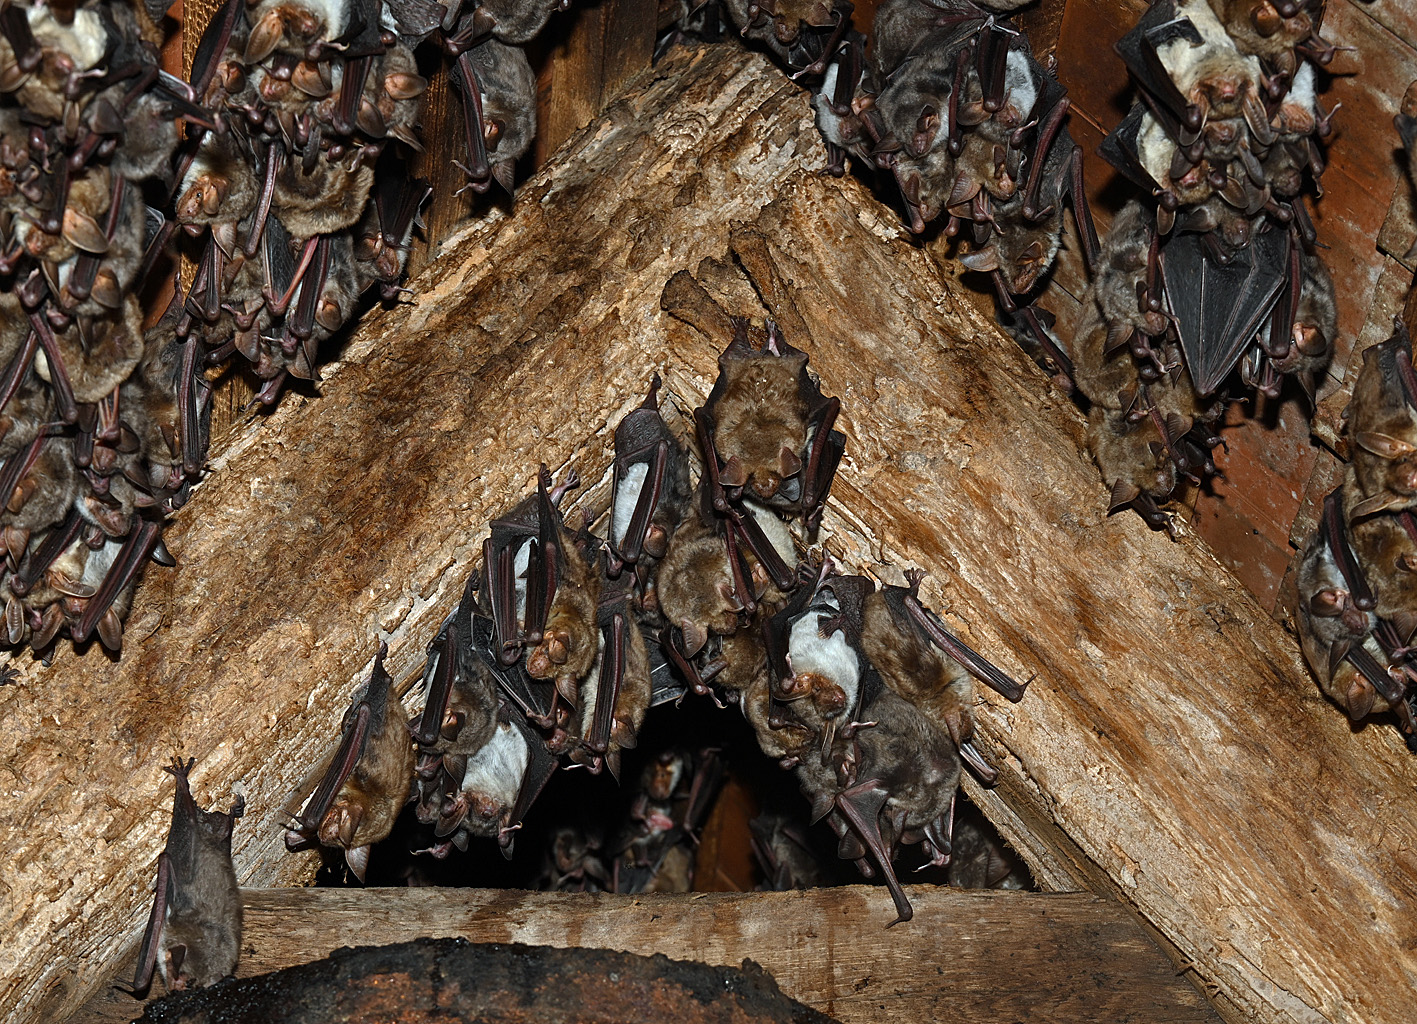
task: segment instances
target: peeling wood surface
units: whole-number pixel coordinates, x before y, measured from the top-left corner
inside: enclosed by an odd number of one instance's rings
[[[419,303],[370,317],[314,402],[290,401],[226,449],[217,472],[181,514],[168,542],[189,571],[149,574],[122,663],[64,653],[50,670],[26,663],[17,686],[0,689],[0,762],[11,787],[0,813],[0,932],[5,937],[0,1001],[20,1019],[58,1017],[79,1006],[141,929],[171,799],[158,765],[174,747],[198,758],[194,788],[208,805],[243,779],[251,811],[236,831],[238,874],[247,885],[277,886],[310,874],[310,861],[282,852],[278,807],[324,748],[383,635],[396,679],[408,675],[468,576],[486,521],[529,485],[536,462],[576,463],[595,502],[609,473],[609,426],[637,402],[655,368],[680,410],[706,395],[724,339],[708,339],[659,313],[659,292],[673,272],[728,257],[729,229],[740,224],[760,285],[769,270],[789,285],[774,298],[779,323],[799,322],[825,392],[842,397],[848,449],[824,526],[839,560],[893,577],[910,564],[930,571],[923,594],[963,636],[1019,678],[1038,675],[1020,706],[982,695],[980,744],[1002,770],[998,796],[1015,814],[995,817],[1023,853],[1049,845],[1045,828],[1028,844],[1009,825],[1055,824],[1238,1011],[1259,1022],[1406,1024],[1417,940],[1416,765],[1392,729],[1351,730],[1308,678],[1295,646],[1198,540],[1173,543],[1132,517],[1105,517],[1105,491],[1085,454],[1083,417],[977,309],[942,285],[934,263],[856,181],[826,179],[805,96],[761,58],[723,47],[671,57],[564,148],[553,169],[525,186],[514,217],[495,216],[454,243],[418,285]]]
[[[1081,893],[966,892],[931,886],[909,886],[915,919],[887,930],[894,908],[880,887],[855,886],[794,892],[643,896],[423,888],[356,890],[304,889],[245,890],[245,955],[237,976],[246,977],[317,959],[342,946],[382,945],[426,937],[607,949],[736,967],[747,957],[767,968],[785,994],[849,1024],[891,1021],[1027,1021],[1039,1024],[1212,1024],[1217,1018],[1196,990],[1180,977],[1124,909],[1112,900]],[[141,1006],[119,992],[94,1000],[70,1024],[115,1024],[139,1015]]]

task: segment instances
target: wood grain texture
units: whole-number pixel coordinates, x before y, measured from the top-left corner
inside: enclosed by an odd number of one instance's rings
[[[590,122],[621,90],[627,80],[649,66],[654,45],[657,15],[655,0],[603,0],[593,5],[579,5],[554,17],[538,44],[546,54],[538,79],[538,131],[533,152],[535,165],[539,167],[575,132]]]
[[[665,404],[678,415],[707,395],[724,340],[704,337],[658,310],[664,281],[709,257],[728,267],[730,228],[757,246],[754,273],[777,275],[779,323],[797,322],[825,393],[842,397],[847,453],[823,527],[838,561],[896,580],[907,565],[928,570],[924,596],[962,636],[1018,678],[1037,676],[1020,706],[981,695],[978,743],[1001,769],[996,822],[1041,878],[1066,878],[1071,843],[1243,1014],[1260,1023],[1407,1022],[1406,992],[1416,986],[1417,810],[1410,799],[1417,767],[1390,728],[1353,732],[1307,677],[1295,646],[1199,541],[1171,542],[1132,517],[1105,517],[1105,491],[1084,451],[1084,419],[1012,342],[940,280],[935,263],[855,179],[826,179],[805,96],[761,58],[728,46],[670,58],[565,147],[554,168],[525,187],[515,214],[468,231],[418,283],[419,303],[371,316],[316,402],[286,404],[227,451],[222,468],[181,513],[170,546],[201,573],[152,574],[139,606],[162,611],[161,626],[115,667],[64,653],[51,671],[26,665],[17,686],[0,690],[0,762],[15,781],[0,815],[0,926],[7,965],[0,1001],[27,1015],[76,1007],[140,927],[169,801],[157,764],[175,745],[198,758],[195,789],[209,804],[243,778],[252,810],[237,832],[238,873],[247,884],[278,885],[310,869],[281,851],[277,807],[321,751],[384,633],[395,678],[403,678],[460,592],[487,522],[528,485],[536,462],[574,463],[603,501],[611,424],[638,402],[651,371],[665,374]]]
[[[245,955],[237,974],[244,977],[315,960],[342,946],[382,945],[422,937],[466,937],[473,941],[599,948],[733,966],[750,957],[770,972],[784,993],[849,1024],[893,1021],[1028,1021],[1043,1024],[1213,1024],[1217,1018],[1197,992],[1180,978],[1146,935],[1116,902],[1089,894],[973,893],[928,886],[910,886],[915,920],[887,931],[894,910],[877,887],[854,886],[783,893],[705,894],[690,897],[547,894],[488,890],[406,889],[345,890],[303,889],[245,890]],[[112,1024],[135,1017],[141,1008],[130,998],[117,994],[93,1001],[70,1024]]]

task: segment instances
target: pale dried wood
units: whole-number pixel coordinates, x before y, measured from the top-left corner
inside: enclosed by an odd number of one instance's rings
[[[532,181],[514,212],[470,231],[418,284],[420,303],[371,317],[318,402],[288,403],[228,450],[216,474],[181,515],[171,545],[192,571],[153,574],[138,607],[163,611],[161,628],[115,667],[64,653],[54,671],[26,667],[18,687],[0,693],[0,760],[16,781],[0,817],[6,976],[0,1000],[26,1014],[71,1009],[139,928],[170,799],[156,766],[174,744],[198,756],[198,798],[214,800],[232,779],[245,779],[253,815],[237,829],[239,873],[246,882],[274,886],[308,871],[307,861],[281,853],[275,808],[329,740],[347,697],[373,655],[375,630],[388,631],[396,678],[410,670],[468,575],[485,522],[529,482],[535,462],[575,462],[588,481],[605,478],[609,425],[636,403],[652,370],[665,372],[671,406],[681,409],[706,395],[721,345],[658,312],[663,282],[708,255],[726,261],[730,226],[748,222],[811,338],[790,338],[809,350],[826,392],[843,398],[848,451],[823,529],[847,566],[918,565],[934,574],[923,593],[966,638],[1020,678],[1039,674],[1022,705],[981,697],[979,742],[1002,768],[998,795],[1016,814],[999,822],[1033,864],[1042,848],[1059,880],[1072,873],[1069,843],[1154,924],[1237,1011],[1260,1022],[1405,1021],[1414,970],[1410,908],[1417,893],[1417,812],[1409,798],[1417,769],[1391,728],[1352,732],[1307,677],[1294,645],[1198,541],[1170,542],[1131,516],[1105,517],[1105,492],[1083,449],[1083,418],[1006,337],[942,285],[932,262],[855,180],[826,180],[805,97],[760,58],[729,48],[674,58],[569,144],[553,171]]]
[[[597,948],[736,966],[749,957],[770,971],[784,993],[849,1024],[894,1021],[1026,1021],[1051,1024],[1206,1024],[1217,1020],[1199,993],[1182,979],[1121,905],[1096,895],[958,891],[930,886],[909,887],[917,915],[911,923],[887,930],[895,911],[878,887],[855,886],[795,892],[628,896],[430,888],[351,890],[311,889],[246,890],[243,977],[308,962],[344,946],[384,945],[424,937],[466,937],[473,941]],[[70,1024],[111,1024],[132,1019],[142,1008],[129,997],[117,993],[94,1000]]]

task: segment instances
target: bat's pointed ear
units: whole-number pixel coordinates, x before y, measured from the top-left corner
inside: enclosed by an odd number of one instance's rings
[[[1140,495],[1140,489],[1129,482],[1119,479],[1114,483],[1109,500],[1108,510],[1109,514],[1117,511],[1135,501]]]
[[[993,248],[989,248],[961,255],[960,260],[968,269],[980,272],[991,272],[999,269],[997,252]]]
[[[722,485],[730,487],[743,487],[747,482],[747,474],[739,456],[733,455],[719,471],[719,480]]]
[[[1351,640],[1340,640],[1332,645],[1329,651],[1329,657],[1328,672],[1330,680],[1337,674],[1341,664],[1351,647]]]
[[[1350,521],[1365,517],[1386,510],[1401,501],[1400,496],[1389,494],[1379,494],[1371,497],[1354,506],[1349,515]]]
[[[1390,460],[1400,458],[1417,450],[1414,446],[1400,439],[1379,432],[1361,431],[1355,436],[1358,444],[1367,451],[1384,459]]]
[[[369,860],[370,848],[369,844],[359,847],[347,848],[345,852],[345,859],[350,870],[362,885],[365,881]]]
[[[779,474],[784,479],[798,475],[802,468],[802,460],[797,454],[784,445],[780,450],[779,457]]]
[[[506,191],[510,195],[514,195],[515,173],[514,163],[510,160],[501,160],[491,164],[491,172],[493,177]]]
[[[1356,674],[1346,693],[1347,710],[1351,720],[1355,722],[1359,721],[1372,712],[1375,703],[1376,693],[1370,682]]]
[[[707,641],[707,631],[701,626],[686,619],[681,622],[681,628],[683,633],[684,651],[686,657],[692,658],[703,648]]]

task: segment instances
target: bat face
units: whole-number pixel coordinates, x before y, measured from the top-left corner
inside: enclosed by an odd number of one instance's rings
[[[781,680],[775,695],[778,700],[786,702],[808,699],[820,716],[833,721],[827,732],[834,730],[834,721],[847,714],[856,706],[860,686],[862,669],[860,658],[847,640],[845,630],[831,628],[830,621],[841,616],[841,604],[831,590],[824,588],[817,593],[806,611],[790,624],[787,657],[791,677]]]
[[[737,631],[742,603],[736,593],[735,580],[723,539],[692,518],[677,531],[663,563],[658,567],[656,591],[660,610],[665,619],[683,630],[689,655],[697,653],[711,632],[724,635]]]
[[[298,849],[311,840],[343,849],[352,872],[362,881],[367,868],[370,845],[387,837],[401,808],[408,799],[414,771],[414,749],[401,704],[392,694],[392,680],[382,666],[387,648],[381,644],[369,685],[346,713],[342,726],[342,738],[329,769],[286,840],[288,848]]]
[[[530,750],[526,739],[518,729],[507,721],[497,725],[490,740],[469,759],[455,799],[450,806],[445,806],[437,831],[443,836],[456,831],[483,838],[498,838],[504,828],[511,824],[510,818],[529,766]]]
[[[557,588],[546,618],[541,642],[527,653],[526,671],[536,679],[555,679],[558,688],[568,700],[574,700],[577,682],[591,671],[599,650],[599,635],[596,612],[600,595],[600,579],[598,559],[591,557],[564,528],[558,527],[559,538]]]

